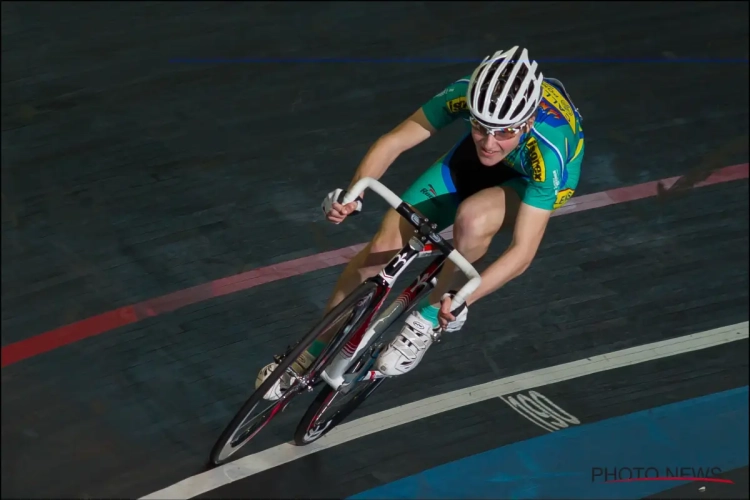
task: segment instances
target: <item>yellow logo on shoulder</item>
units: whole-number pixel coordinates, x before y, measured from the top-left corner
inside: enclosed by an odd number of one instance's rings
[[[553,207],[555,210],[561,207],[574,195],[574,190],[569,188],[565,188],[557,193],[557,197]]]
[[[467,109],[467,103],[465,97],[458,97],[447,102],[447,106],[448,110],[452,113],[457,113],[463,110]]]
[[[546,172],[545,163],[537,142],[535,138],[530,137],[526,144],[525,151],[526,166],[530,166],[532,173],[532,179],[537,182],[544,182],[546,178]]]

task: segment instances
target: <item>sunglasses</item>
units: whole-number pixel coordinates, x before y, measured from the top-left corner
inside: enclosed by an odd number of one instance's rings
[[[479,131],[485,135],[490,135],[494,136],[497,134],[499,139],[509,139],[514,137],[523,130],[524,123],[510,127],[489,127],[484,124],[471,115],[469,120],[473,128]]]

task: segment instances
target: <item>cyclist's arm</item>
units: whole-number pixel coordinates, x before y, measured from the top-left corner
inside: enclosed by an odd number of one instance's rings
[[[526,145],[522,159],[525,171],[532,172],[518,211],[512,241],[505,253],[482,273],[483,280],[478,289],[467,302],[470,304],[500,288],[527,270],[535,256],[543,237],[555,203],[557,191],[556,178],[561,178],[562,166],[554,150],[541,144],[532,137]]]
[[[521,203],[515,225],[513,239],[510,245],[503,255],[486,269],[481,275],[482,281],[479,287],[467,300],[468,305],[497,290],[526,271],[535,257],[543,237],[552,212],[548,210]]]
[[[370,148],[357,169],[348,189],[352,187],[357,181],[364,177],[370,177],[378,179],[382,176],[399,155],[423,142],[435,133],[436,129],[429,122],[422,108],[420,108],[409,117],[392,130],[378,139]]]

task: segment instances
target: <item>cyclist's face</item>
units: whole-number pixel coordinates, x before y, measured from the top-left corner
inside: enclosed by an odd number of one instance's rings
[[[491,134],[483,127],[476,122],[472,122],[472,129],[471,133],[477,152],[478,157],[481,163],[486,166],[491,166],[495,165],[505,158],[510,151],[517,147],[525,129],[520,127],[516,130],[508,131],[497,131]],[[532,118],[526,126],[531,126]]]

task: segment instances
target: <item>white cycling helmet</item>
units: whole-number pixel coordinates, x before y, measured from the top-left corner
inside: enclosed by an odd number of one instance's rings
[[[543,76],[536,61],[530,61],[527,50],[516,46],[506,51],[498,51],[491,56],[486,57],[473,73],[469,83],[467,94],[468,108],[473,117],[488,128],[498,128],[515,126],[530,118],[537,108],[542,98],[542,86]]]

